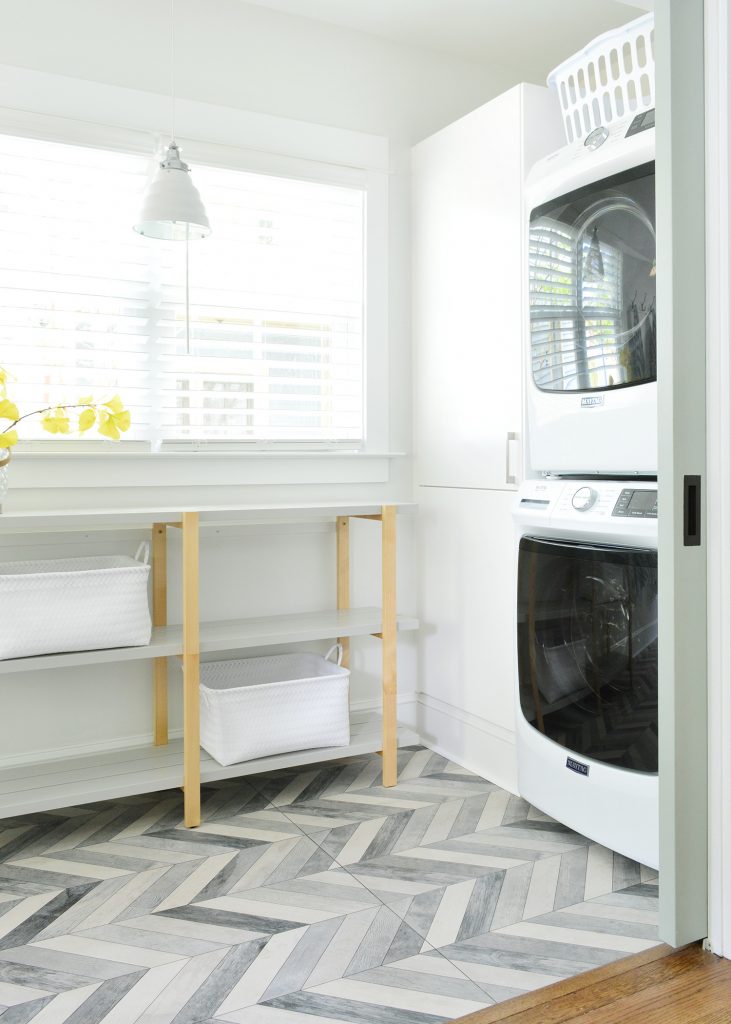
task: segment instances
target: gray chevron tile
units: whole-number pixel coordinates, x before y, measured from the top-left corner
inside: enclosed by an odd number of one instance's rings
[[[67,889],[52,895],[49,900],[45,894],[38,897],[30,897],[0,919],[0,951],[33,941],[55,920],[80,901],[90,890],[91,886],[80,886]]]
[[[357,1007],[361,1012],[368,1011],[373,1021],[389,1021],[410,1019],[402,1015],[413,1015],[413,1020],[420,1020],[418,1015],[450,1020],[484,1008],[487,1002],[480,991],[463,979],[463,987],[468,989],[469,995],[454,995],[444,991],[424,991],[420,988],[385,983],[370,979],[368,972],[326,984],[299,994],[298,998],[320,996],[327,1000],[344,1001],[351,1013]],[[282,1002],[270,1001],[275,1005],[287,1005]]]
[[[30,1001],[10,1006],[3,1006],[0,1010],[0,1021],[4,1024],[27,1024],[32,1020],[54,999],[53,994]]]
[[[139,971],[100,983],[67,1019],[66,1024],[101,1024],[118,1004],[120,1000],[144,978],[145,972]]]
[[[48,993],[57,993],[79,987],[85,984],[91,984],[98,980],[93,977],[66,973],[43,968],[45,967],[7,963],[0,963],[0,985],[12,985],[44,990]]]
[[[202,1024],[214,1021],[259,1024],[330,1024],[334,1021],[417,1024],[444,1021],[656,943],[657,874],[591,843],[516,797],[422,746],[399,750],[399,786],[386,790],[381,783],[381,758],[370,755],[205,785],[200,829],[183,828],[178,790],[23,817],[0,823],[0,1024],[133,1024]]]
[[[115,961],[107,961],[82,955],[78,953],[55,950],[44,946],[29,944],[0,952],[0,963],[20,964],[57,972],[93,978],[100,981],[132,973],[135,967]]]

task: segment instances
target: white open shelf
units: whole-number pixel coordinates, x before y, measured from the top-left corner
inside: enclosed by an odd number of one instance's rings
[[[382,628],[382,615],[380,607],[301,613],[200,623],[200,649],[202,654],[266,646],[367,635],[380,632]],[[117,648],[30,657],[0,661],[0,675],[16,672],[151,659],[182,654],[182,625],[155,627],[150,645],[139,647]],[[397,628],[401,631],[418,630],[418,619],[399,615]]]
[[[83,757],[71,757],[17,766],[0,770],[0,819],[19,815],[180,787],[183,773],[183,744],[181,738],[161,747],[146,746],[120,749]],[[381,716],[375,713],[357,714],[351,721],[351,743],[345,747],[332,747],[290,752],[223,767],[201,750],[201,783],[260,773],[282,768],[305,765],[378,751],[382,743]],[[418,736],[407,727],[399,726],[398,745],[411,745],[419,742]]]

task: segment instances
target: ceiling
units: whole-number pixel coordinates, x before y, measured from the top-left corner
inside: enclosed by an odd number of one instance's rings
[[[598,34],[628,21],[654,6],[653,0],[547,0],[245,0],[255,5],[375,35],[397,43],[426,48],[470,60],[505,65],[519,64],[522,77],[544,78],[547,72]]]

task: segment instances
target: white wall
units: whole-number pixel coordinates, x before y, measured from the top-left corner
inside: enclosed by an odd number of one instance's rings
[[[20,457],[13,466],[9,508],[245,502],[408,498],[411,494],[411,365],[409,331],[409,201],[408,152],[411,144],[508,87],[516,75],[401,46],[361,34],[229,0],[177,0],[177,92],[181,98],[386,137],[390,153],[389,256],[390,395],[384,397],[390,418],[390,452],[406,453],[396,458],[292,461],[267,459],[161,462],[151,483],[148,466],[131,462],[116,472],[110,460]],[[128,0],[123,4],[83,0],[25,0],[4,23],[0,41],[0,64],[115,86],[111,91],[92,90],[120,123],[131,127],[120,87],[162,94],[168,89],[169,0]],[[0,759],[20,760],[60,748],[105,746],[150,736],[150,671],[142,664],[113,669],[19,675],[3,678],[3,713],[0,723]],[[325,607],[334,601],[334,539],[331,525],[203,537],[202,614],[217,617]],[[56,112],[64,93],[78,95],[78,82],[25,77],[22,90],[3,89],[4,106]],[[372,524],[358,523],[355,528],[354,604],[377,602],[376,532]],[[378,643],[365,639],[354,642],[354,698],[366,702],[378,697]],[[414,612],[416,567],[411,526],[407,519],[400,527],[400,607]],[[414,640],[401,640],[399,662],[403,717],[411,719],[417,679]],[[24,542],[0,543],[2,559],[59,554],[68,548],[69,538],[27,538]],[[75,552],[134,551],[138,536],[74,537]],[[158,100],[153,109],[161,110],[160,129],[165,130],[166,104]],[[172,728],[180,722],[176,694],[173,699]]]

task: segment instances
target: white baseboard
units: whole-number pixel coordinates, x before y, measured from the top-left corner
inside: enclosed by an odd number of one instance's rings
[[[424,744],[438,753],[463,766],[512,793],[517,794],[516,740],[514,732],[424,693],[417,693],[418,714],[416,728]]]
[[[153,743],[153,733],[146,733],[123,736],[80,744],[69,745],[24,753],[0,756],[0,769],[16,767],[75,757],[84,757],[125,749],[148,746]],[[416,693],[398,695],[398,719],[403,724],[417,731],[417,710]],[[351,713],[356,719],[370,712],[381,710],[381,700],[377,698],[351,701]],[[168,737],[175,739],[182,737],[182,728],[170,728]]]

